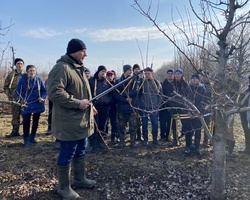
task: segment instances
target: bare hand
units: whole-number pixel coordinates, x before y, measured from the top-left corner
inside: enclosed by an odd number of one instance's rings
[[[80,101],[79,108],[79,109],[83,110],[87,109],[90,105],[89,101],[87,99],[83,99]]]
[[[127,97],[126,101],[130,103],[132,102],[132,98],[128,97]]]
[[[93,111],[94,115],[97,115],[98,113],[97,109],[93,106]]]
[[[45,100],[43,98],[39,97],[38,99],[40,103],[44,102]]]

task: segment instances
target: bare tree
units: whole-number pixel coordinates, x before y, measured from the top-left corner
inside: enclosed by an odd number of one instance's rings
[[[153,1],[149,0],[148,7],[144,8],[140,5],[139,0],[134,0],[132,7],[145,17],[149,19],[154,25],[174,46],[187,60],[192,71],[199,72],[199,64],[206,65],[212,62],[216,63],[215,73],[216,77],[213,90],[213,103],[210,107],[214,109],[216,121],[215,126],[215,133],[213,137],[213,154],[212,187],[210,196],[212,200],[220,200],[225,198],[225,177],[226,155],[226,137],[228,130],[228,126],[227,122],[232,114],[243,110],[239,109],[238,97],[232,98],[229,94],[229,89],[234,85],[228,85],[227,78],[225,75],[225,67],[228,61],[236,50],[243,51],[244,45],[248,43],[248,39],[245,40],[242,45],[241,35],[239,33],[243,33],[242,27],[245,27],[246,24],[250,22],[250,11],[248,10],[236,15],[236,11],[238,12],[248,5],[249,0],[243,0],[239,1],[235,0],[222,0],[218,1],[200,0],[199,3],[201,9],[199,11],[195,9],[191,0],[189,2],[192,13],[200,23],[195,22],[191,20],[191,15],[187,9],[186,12],[187,20],[185,21],[179,12],[181,20],[179,24],[173,20],[173,25],[183,37],[176,37],[177,33],[174,33],[168,24],[167,28],[163,27],[157,21],[159,2],[156,8],[155,16],[152,16]],[[203,63],[197,63],[195,59],[187,53],[191,51],[194,52],[198,47],[201,56],[199,57],[203,59]],[[230,42],[229,37],[235,29],[237,29],[237,33],[234,34],[234,42]],[[203,25],[202,32],[199,28],[198,24]],[[207,47],[213,47],[213,51]],[[248,108],[244,110],[250,110]]]
[[[5,76],[7,73],[8,60],[5,60],[5,57],[6,53],[8,50],[10,43],[11,42],[2,42],[0,39],[0,77],[5,77]],[[10,20],[9,25],[5,26],[2,25],[2,21],[0,19],[0,36],[5,37],[9,31],[10,29],[14,24],[13,25],[12,20]],[[1,79],[0,82],[0,88],[1,88],[3,83],[3,79]],[[3,69],[2,66],[4,62],[5,66]]]

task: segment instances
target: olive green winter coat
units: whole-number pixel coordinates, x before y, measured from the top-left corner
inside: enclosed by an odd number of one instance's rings
[[[24,71],[21,71],[19,74],[16,69],[12,71],[7,75],[7,76],[5,80],[4,87],[4,91],[7,96],[8,96],[9,100],[14,101],[16,101],[18,98],[16,93],[16,89],[19,81],[24,73]]]
[[[80,99],[91,99],[91,93],[88,81],[86,77],[84,72],[85,68],[77,63],[76,61],[67,55],[63,55],[57,62],[49,74],[48,79],[48,83],[47,87],[48,93],[48,98],[53,102],[52,121],[52,132],[55,137],[60,140],[65,141],[71,141],[83,139],[88,137],[93,131],[94,124],[93,111],[92,107],[88,107],[87,109],[83,111],[79,109]]]

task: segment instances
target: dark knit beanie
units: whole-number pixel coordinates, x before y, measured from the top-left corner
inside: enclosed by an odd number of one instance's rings
[[[176,69],[174,73],[178,73],[177,72],[181,74],[183,74],[183,70],[181,69]]]
[[[196,78],[199,80],[200,80],[200,78],[199,74],[193,74],[191,77],[191,79]]]
[[[23,59],[19,58],[16,58],[14,62],[15,66],[16,64],[16,63],[20,61],[23,62],[24,65],[24,63]]]
[[[26,72],[31,68],[37,68],[33,65],[27,65],[26,68]]]
[[[145,68],[144,71],[154,72],[153,71],[153,69],[149,67]]]
[[[90,73],[90,69],[86,68],[84,72],[86,73]]]
[[[107,71],[107,69],[104,65],[100,65],[98,68],[97,73],[98,73],[103,70]]]
[[[86,49],[86,46],[84,42],[78,39],[74,38],[75,39],[71,39],[68,44],[67,49],[67,54],[75,53],[76,52],[81,50]]]
[[[133,67],[130,66],[132,65],[127,64],[123,66],[123,71],[124,73]]]
[[[107,71],[106,75],[107,73],[107,76],[111,76],[114,75],[114,72],[110,70],[111,71]]]
[[[173,69],[169,69],[168,68],[167,73],[174,73],[174,70]]]
[[[133,70],[137,69],[141,69],[140,68],[139,64],[134,64],[133,66]]]

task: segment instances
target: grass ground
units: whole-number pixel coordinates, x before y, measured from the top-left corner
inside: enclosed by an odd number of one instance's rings
[[[88,177],[95,179],[97,182],[96,188],[90,190],[76,189],[83,199],[94,200],[102,200],[107,199],[116,200],[139,199],[137,200],[155,199],[159,200],[171,199],[176,200],[183,199],[209,199],[211,184],[212,147],[202,149],[203,156],[199,158],[193,154],[187,157],[183,152],[183,140],[180,146],[172,148],[168,148],[168,143],[162,142],[160,146],[156,146],[143,147],[138,141],[138,146],[135,150],[129,147],[129,137],[127,134],[127,146],[123,149],[119,149],[109,143],[110,139],[106,138],[109,149],[91,154],[87,154],[87,161]],[[62,199],[56,193],[57,183],[56,174],[56,162],[59,150],[55,148],[55,139],[51,136],[46,136],[45,133],[47,129],[47,112],[42,114],[37,136],[38,144],[32,146],[28,149],[22,148],[22,136],[8,140],[4,136],[11,131],[11,116],[9,111],[1,110],[0,115],[0,139],[3,143],[0,146],[0,199],[18,199],[29,200],[33,199],[37,200],[41,199],[56,200]],[[249,168],[250,160],[249,156],[237,154],[238,150],[244,148],[244,140],[242,128],[238,116],[236,116],[235,125],[235,129],[236,147],[234,151],[234,156],[227,160],[226,199],[230,200],[235,199],[249,199],[250,195],[250,184],[249,180],[250,172]]]

